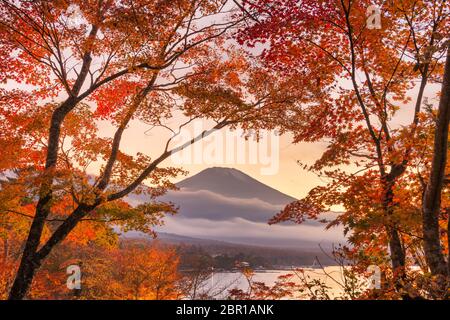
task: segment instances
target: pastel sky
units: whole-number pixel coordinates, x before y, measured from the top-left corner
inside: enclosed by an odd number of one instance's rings
[[[220,161],[220,158],[226,158],[226,156],[216,158],[214,163],[196,163],[193,155],[187,157],[188,161],[182,161],[181,166],[189,172],[188,176],[193,175],[208,167],[218,166],[235,168],[244,172],[256,179],[280,191],[296,198],[302,198],[313,187],[325,183],[320,178],[313,174],[304,170],[297,164],[297,159],[304,163],[311,164],[318,159],[327,146],[326,142],[293,144],[291,135],[284,135],[279,138],[279,145],[276,151],[270,149],[273,145],[267,144],[267,140],[257,147],[252,142],[253,150],[247,145],[245,163]],[[160,127],[147,132],[151,127],[140,122],[134,121],[125,132],[121,145],[122,150],[131,154],[142,152],[154,157],[160,154],[169,135],[169,131]],[[198,145],[190,147],[193,154],[201,153],[205,158],[218,141],[223,140],[223,152],[237,152],[237,148],[226,144],[226,136],[237,138],[238,134],[223,129],[203,141],[197,142]],[[403,105],[391,123],[391,127],[397,127],[411,122],[417,88],[409,92],[413,100],[409,105]],[[249,163],[249,157],[252,152],[254,157],[259,152],[272,157],[269,161],[278,162],[278,169],[275,174],[264,174],[264,168],[267,168],[267,164],[258,163],[254,164]],[[437,95],[440,86],[431,85],[427,88],[425,96],[433,103],[437,104]],[[99,125],[101,133],[106,136],[112,136],[114,128],[108,122],[101,122]],[[167,159],[162,166],[180,166],[180,158]],[[189,133],[184,140],[180,137],[180,142],[191,138],[195,128],[191,128],[185,133]],[[167,124],[173,128],[176,128],[178,118],[174,118]],[[205,122],[201,128],[208,128],[212,125]],[[244,138],[239,138],[241,142],[245,144]],[[176,181],[186,177],[181,176]],[[233,159],[237,159],[236,154]]]
[[[272,150],[271,153],[263,152],[265,156],[270,155],[269,161],[278,163],[274,174],[264,174],[264,169],[268,165],[260,163],[260,158],[256,164],[248,162],[244,163],[220,161],[213,163],[192,163],[193,161],[183,161],[180,165],[179,161],[168,159],[164,162],[163,166],[181,166],[188,171],[189,175],[193,175],[208,167],[218,166],[235,168],[272,187],[295,198],[303,198],[312,187],[325,183],[319,177],[302,169],[297,163],[297,161],[307,164],[311,164],[318,159],[327,146],[326,142],[293,144],[291,135],[284,135],[279,138],[279,144],[276,151]],[[159,127],[149,132],[150,126],[138,121],[132,121],[122,137],[121,150],[129,154],[135,154],[139,152],[155,157],[161,153],[170,132]],[[391,123],[392,128],[410,123],[413,115],[413,107],[415,103],[418,87],[417,85],[410,93],[412,100],[410,104],[401,106],[396,116]],[[98,123],[101,136],[113,138],[115,129],[110,123],[103,121]],[[437,105],[437,94],[441,86],[435,85],[428,85],[425,94],[433,104]],[[212,148],[211,138],[204,141],[196,142],[204,149],[203,154]],[[166,124],[175,129],[182,120],[178,117],[174,117]],[[6,87],[13,88],[17,87],[25,88],[28,86],[18,84],[13,81],[8,81]],[[233,134],[223,129],[214,135],[217,137],[226,137]],[[99,164],[94,164],[90,169],[89,173],[94,174],[98,173]],[[259,45],[249,50],[256,54],[261,51],[263,46]],[[246,157],[255,156],[255,150],[246,150]],[[233,152],[225,142],[222,149],[227,153]],[[349,87],[348,81],[342,81],[339,85]],[[212,124],[204,123],[204,129],[210,128]],[[263,147],[257,146],[256,152],[261,152]],[[180,176],[175,182],[186,177]],[[185,138],[190,139],[192,135]],[[190,148],[197,148],[196,145]]]
[[[303,198],[312,187],[325,183],[319,177],[302,169],[297,163],[297,161],[307,164],[311,164],[318,159],[327,146],[326,142],[292,144],[292,138],[289,134],[279,137],[279,143],[276,147],[277,150],[272,149],[270,153],[262,152],[265,156],[270,156],[269,160],[277,165],[277,170],[271,174],[264,174],[264,168],[268,165],[260,163],[260,158],[256,164],[248,162],[244,163],[220,161],[213,163],[192,163],[193,161],[182,161],[181,165],[191,176],[206,168],[214,166],[231,167],[242,171],[256,179],[295,198]],[[159,155],[164,148],[165,142],[169,136],[169,131],[161,128],[154,129],[149,132],[150,126],[138,121],[132,121],[122,137],[121,150],[130,154],[135,154],[139,152],[155,157]],[[410,123],[418,89],[418,85],[409,93],[413,100],[410,104],[401,106],[396,116],[391,123],[391,127],[396,127]],[[100,136],[113,137],[115,129],[109,122],[99,122]],[[424,95],[437,106],[436,95],[439,91],[440,87],[436,85],[429,85]],[[203,153],[207,152],[212,146],[211,139],[204,141],[197,142],[203,149]],[[182,119],[175,117],[165,124],[175,129]],[[180,161],[169,159],[164,162],[162,166],[180,166]],[[257,55],[265,46],[260,44],[253,48],[246,48],[250,52]],[[246,157],[255,156],[255,152],[260,152],[264,146],[256,146],[257,150],[246,150]],[[215,137],[225,137],[234,134],[223,130],[215,134]],[[215,18],[210,17],[204,18],[204,23],[210,23],[223,17],[219,16]],[[98,172],[99,164],[95,164],[90,169],[90,173],[94,174]],[[225,142],[222,149],[226,153],[233,152]],[[345,87],[350,87],[349,81],[342,81],[339,85]],[[6,87],[17,87],[16,83],[9,81]],[[211,124],[205,124],[204,129],[210,128]],[[186,178],[183,176],[174,181]],[[193,136],[185,136],[186,140]],[[227,5],[232,6],[232,1]],[[198,151],[193,150],[195,155]],[[27,86],[18,85],[23,88]],[[229,40],[235,44],[236,42]]]
[[[181,162],[168,159],[161,165],[181,167],[188,171],[188,176],[196,174],[206,168],[215,166],[235,168],[272,187],[295,198],[302,198],[312,188],[325,182],[314,174],[304,170],[298,165],[297,161],[307,164],[311,164],[320,157],[327,145],[326,141],[313,143],[303,143],[293,144],[291,135],[287,134],[279,137],[277,150],[267,150],[274,147],[263,140],[263,146],[256,146],[256,153],[262,152],[265,157],[269,156],[269,160],[277,163],[277,169],[275,174],[264,174],[264,168],[267,168],[267,164],[259,163],[249,163],[249,157],[255,156],[255,149],[250,150],[247,142],[246,158],[245,163],[218,161],[214,163],[192,163],[196,161]],[[139,152],[155,157],[163,151],[166,140],[170,137],[170,133],[167,129],[159,128],[154,128],[149,132],[150,126],[138,121],[132,121],[122,137],[121,150],[129,154],[135,154]],[[391,122],[391,129],[411,122],[418,89],[417,85],[409,94],[413,100],[410,104],[401,106],[395,117]],[[235,138],[240,135],[225,128],[190,148],[193,153],[198,153],[196,148],[203,149],[203,154],[208,153],[215,142],[221,138],[225,141],[228,136]],[[439,85],[428,85],[424,95],[435,107],[438,103]],[[115,129],[109,122],[101,121],[97,123],[100,130],[100,136],[113,137]],[[175,129],[183,120],[178,117],[170,119],[167,125]],[[186,131],[189,135],[177,143],[190,139],[195,131],[194,125]],[[98,163],[89,167],[89,173],[94,174],[98,173],[99,165]],[[13,88],[17,87],[24,88],[28,86],[18,85],[11,80],[6,87]],[[225,142],[223,146],[223,153],[229,153],[233,149]],[[200,127],[207,129],[211,127],[212,123],[202,122]],[[181,181],[186,176],[181,176],[173,182]],[[245,144],[243,137],[238,139]],[[174,147],[178,141],[174,140]],[[236,159],[238,155],[231,155]],[[251,145],[255,148],[255,143]],[[343,81],[342,85],[346,85]]]

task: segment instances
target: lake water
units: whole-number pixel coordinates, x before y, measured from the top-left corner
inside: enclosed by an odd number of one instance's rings
[[[247,280],[240,272],[220,272],[215,274],[207,281],[210,283],[205,283],[203,291],[205,291],[212,295],[217,299],[225,298],[228,294],[228,290],[234,288],[240,289],[246,291],[249,287]],[[331,287],[327,291],[331,298],[340,296],[343,292],[342,283],[344,282],[342,268],[338,266],[330,266],[323,269],[303,268],[305,277],[310,281],[315,279],[322,281],[327,287]],[[276,282],[279,276],[293,273],[293,270],[268,270],[264,271],[256,271],[252,279],[255,282],[264,282],[266,285],[271,286]],[[290,281],[300,284],[301,283],[300,276],[303,276],[297,272],[297,275],[293,275]],[[303,298],[300,295],[293,297],[297,299]]]

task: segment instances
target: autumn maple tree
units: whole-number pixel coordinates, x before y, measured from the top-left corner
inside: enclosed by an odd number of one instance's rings
[[[1,168],[8,179],[19,179],[24,188],[12,203],[12,207],[2,208],[2,219],[10,220],[9,214],[28,218],[30,223],[18,269],[9,295],[10,299],[23,299],[27,293],[36,272],[53,249],[85,221],[115,224],[127,230],[132,229],[151,233],[153,225],[160,224],[164,213],[174,213],[173,205],[157,202],[156,198],[173,186],[168,179],[182,173],[181,169],[160,166],[164,160],[224,126],[234,127],[240,124],[246,129],[259,129],[265,124],[272,128],[271,120],[285,114],[291,100],[302,95],[293,82],[288,85],[267,81],[269,75],[255,63],[249,63],[251,58],[227,40],[230,34],[244,19],[232,2],[215,0],[176,1],[10,1],[0,1],[1,56],[3,60],[0,116],[2,120],[2,135],[0,141],[2,147]],[[121,151],[121,141],[126,129],[138,120],[152,128],[167,128],[169,133],[165,147],[158,156],[151,159],[145,152],[130,155]],[[172,146],[173,139],[180,134],[180,130],[196,119],[208,119],[216,125],[180,145]],[[151,200],[146,204],[133,208],[121,200],[132,192],[144,193]],[[98,121],[107,121],[115,129],[112,137],[99,136]],[[97,162],[102,168],[94,175],[88,175],[88,168]],[[167,126],[169,118],[180,122],[174,127]]]
[[[123,242],[119,248],[115,247],[105,253],[101,253],[97,250],[91,251],[87,258],[83,261],[86,271],[84,287],[81,291],[81,297],[89,299],[120,299],[135,300],[139,299],[154,300],[162,300],[175,299],[181,297],[183,293],[178,289],[178,283],[181,277],[178,271],[178,264],[179,260],[175,249],[162,247],[155,244],[150,245],[145,243],[129,243]]]
[[[165,167],[163,161],[220,129],[240,127],[248,131],[273,129],[294,134],[294,142],[327,141],[327,149],[315,163],[304,166],[328,181],[312,190],[306,197],[285,207],[270,223],[291,220],[300,223],[309,218],[318,219],[335,204],[345,209],[327,225],[343,224],[351,246],[344,250],[347,258],[357,261],[354,272],[364,272],[371,263],[381,266],[386,283],[392,280],[388,297],[410,297],[412,286],[419,296],[425,291],[416,282],[408,288],[409,264],[420,264],[423,274],[448,281],[429,297],[445,297],[449,280],[449,168],[448,161],[450,4],[444,0],[422,1],[414,0],[386,1],[380,6],[381,24],[374,27],[368,18],[373,1],[359,0],[244,0],[240,1],[222,0],[54,0],[22,1],[0,0],[0,223],[0,291],[11,299],[42,298],[52,285],[61,282],[60,272],[77,245],[90,262],[88,290],[84,293],[87,298],[176,298],[181,293],[176,290],[178,257],[172,249],[131,247],[119,248],[116,229],[140,231],[154,236],[153,227],[163,224],[165,214],[175,214],[175,206],[157,199],[173,186],[171,179],[185,172],[181,168]],[[166,132],[134,154],[124,152],[122,137],[136,124]],[[235,291],[235,298],[279,298],[295,288],[286,277],[272,287],[250,281],[251,292]],[[190,124],[204,119],[211,127],[177,145],[173,143]],[[145,195],[147,202],[136,207],[127,202],[127,196],[138,193]],[[111,282],[111,292],[104,292],[101,284]],[[111,129],[108,136],[99,128],[106,124]],[[122,268],[112,269],[107,261],[113,261]],[[430,89],[441,92],[434,97],[428,96]],[[65,295],[58,288],[53,296]],[[397,123],[407,113],[407,121]],[[164,135],[163,148],[157,149]],[[132,260],[132,271],[125,267]]]
[[[349,234],[353,255],[366,261],[365,265],[374,264],[383,265],[387,242],[397,288],[401,292],[410,243],[420,238],[427,265],[432,274],[446,277],[448,272],[439,224],[443,216],[439,201],[445,174],[448,133],[448,71],[443,72],[449,45],[449,5],[447,1],[387,1],[380,5],[380,27],[371,25],[372,1],[335,0],[313,1],[283,1],[251,0],[243,2],[243,8],[253,23],[241,32],[238,39],[243,44],[261,51],[261,58],[267,67],[286,76],[313,74],[308,80],[317,84],[314,101],[302,106],[290,123],[296,142],[327,141],[328,146],[322,157],[313,165],[304,167],[331,181],[327,185],[314,188],[306,198],[288,206],[271,221],[293,220],[300,223],[307,218],[316,218],[333,205],[341,205],[346,209],[330,225],[343,224]],[[423,132],[427,111],[424,107],[427,87],[443,82],[436,130]],[[418,146],[426,134],[435,134],[435,148],[425,158]],[[412,182],[418,180],[417,168],[423,183],[415,195],[407,194]],[[399,110],[409,110],[409,120],[400,126],[396,123]],[[430,175],[430,162],[419,162],[430,158],[431,153],[433,158]]]

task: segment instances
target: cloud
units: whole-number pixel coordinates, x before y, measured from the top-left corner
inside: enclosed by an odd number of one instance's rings
[[[318,249],[319,244],[327,246],[333,243],[345,243],[342,228],[334,228],[329,230],[325,230],[323,225],[268,225],[267,223],[255,222],[240,218],[236,218],[225,221],[218,222],[205,219],[186,219],[175,216],[165,218],[166,224],[162,227],[158,228],[158,231],[185,235],[190,237],[256,245],[280,246],[302,248],[308,247]]]
[[[205,190],[195,190],[182,189],[170,192],[166,195],[159,198],[160,201],[169,201],[174,203],[180,207],[178,216],[185,218],[201,218],[216,221],[224,221],[240,217],[249,221],[262,222],[266,222],[274,215],[282,209],[283,205],[275,205],[268,203],[256,198],[248,199],[233,198],[224,196]],[[132,204],[135,205],[144,201],[143,197],[135,196],[131,196],[128,201]]]
[[[258,245],[278,247],[307,248],[319,249],[319,244],[330,249],[331,244],[344,243],[343,228],[334,228],[326,231],[324,224],[314,220],[308,220],[301,224],[287,223],[272,225],[268,225],[267,221],[283,208],[283,205],[274,205],[257,198],[247,199],[236,198],[225,196],[206,190],[194,190],[183,188],[177,191],[172,191],[158,200],[165,201],[171,201],[180,207],[178,215],[165,217],[165,226],[157,228],[157,231],[176,234],[195,238],[216,240],[251,245]],[[142,203],[146,199],[141,195],[133,195],[127,200],[132,204]],[[327,216],[332,218],[336,214],[332,214]]]

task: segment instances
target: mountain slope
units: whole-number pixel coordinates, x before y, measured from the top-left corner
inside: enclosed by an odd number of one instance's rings
[[[336,229],[325,231],[324,225],[314,220],[309,220],[299,225],[288,223],[273,225],[268,225],[268,220],[281,210],[284,206],[295,199],[261,183],[236,169],[215,167],[205,170],[177,184],[180,190],[170,191],[158,200],[172,202],[179,207],[178,215],[165,217],[165,226],[156,229],[160,232],[169,233],[181,236],[216,241],[224,241],[230,243],[255,246],[291,248],[320,252],[319,244],[324,248],[329,247],[333,243],[339,243],[343,241],[342,230]],[[132,195],[127,199],[133,206],[148,200],[143,195]]]
[[[212,167],[204,170],[197,174],[178,183],[177,184],[178,187],[193,190],[205,190],[228,197],[246,199],[250,199],[255,198],[260,199],[268,203],[276,205],[284,205],[296,200],[296,199],[280,192],[279,191],[264,184],[244,173],[234,168]]]

